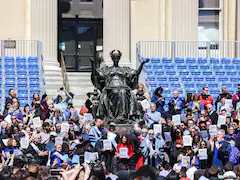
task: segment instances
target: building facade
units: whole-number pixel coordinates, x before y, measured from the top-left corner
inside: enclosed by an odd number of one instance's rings
[[[196,41],[223,41],[227,40],[236,41],[240,41],[240,0],[102,0],[70,0],[70,11],[62,14],[59,21],[59,4],[58,0],[0,0],[0,16],[1,22],[0,35],[0,39],[29,40],[39,40],[43,42],[43,53],[45,61],[58,61],[59,45],[65,52],[66,56],[69,55],[66,64],[74,71],[89,69],[89,56],[96,56],[98,51],[103,50],[103,56],[104,60],[107,64],[111,63],[109,52],[114,49],[119,49],[123,54],[121,64],[136,66],[136,43],[141,40]],[[92,50],[87,48],[92,43]],[[70,43],[70,38],[75,41]],[[79,63],[77,59],[80,59]]]

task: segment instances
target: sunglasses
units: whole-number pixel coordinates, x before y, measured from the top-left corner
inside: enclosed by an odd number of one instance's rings
[[[151,132],[149,135],[153,135]]]

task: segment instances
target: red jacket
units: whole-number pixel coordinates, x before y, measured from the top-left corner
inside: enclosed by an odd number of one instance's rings
[[[116,151],[119,155],[120,149],[121,148],[128,148],[128,156],[131,158],[133,155],[133,149],[132,145],[130,145],[128,146],[121,143],[122,144],[118,144],[117,146],[117,150]]]
[[[202,93],[200,96],[200,101],[204,106],[205,107],[209,104],[213,104],[213,100],[212,96],[208,95],[207,98],[203,98],[204,95]],[[206,96],[206,95],[205,94],[205,96]]]

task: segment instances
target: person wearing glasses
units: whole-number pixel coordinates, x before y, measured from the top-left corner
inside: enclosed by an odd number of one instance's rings
[[[213,108],[212,104],[208,104],[207,107],[208,114],[208,118],[211,119],[213,125],[216,124],[217,124],[218,118],[218,116],[216,112],[212,110],[214,109]]]

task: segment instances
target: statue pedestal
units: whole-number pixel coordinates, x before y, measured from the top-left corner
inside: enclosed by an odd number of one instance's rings
[[[130,134],[130,133],[133,129],[133,125],[129,124],[116,124],[115,129],[116,127],[116,132],[119,133],[120,136],[124,134]]]

